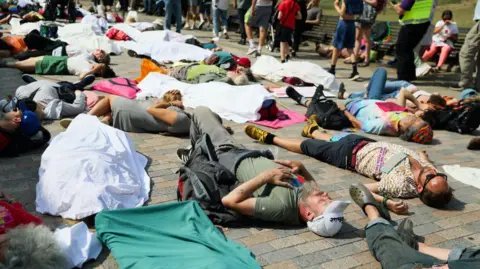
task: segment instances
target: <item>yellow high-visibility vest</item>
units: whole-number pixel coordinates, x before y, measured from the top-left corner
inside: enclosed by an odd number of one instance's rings
[[[403,16],[399,21],[401,25],[414,24],[419,24],[424,23],[430,21],[430,18],[434,9],[434,4],[435,4],[434,0],[416,0],[410,11],[405,11],[404,15]]]

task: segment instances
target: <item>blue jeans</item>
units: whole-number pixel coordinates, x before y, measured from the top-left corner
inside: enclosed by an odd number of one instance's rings
[[[152,6],[153,0],[145,0],[143,1],[145,12],[149,12],[148,13],[152,11]]]
[[[179,33],[181,32],[182,24],[182,16],[181,1],[177,0],[164,0],[165,4],[165,19],[164,23],[165,29],[170,30],[171,28],[171,21],[172,11],[175,16],[176,20],[176,32]]]
[[[405,244],[391,224],[386,220],[382,218],[378,218],[368,223],[365,230],[366,238],[369,248],[372,254],[381,264],[383,269],[406,269],[430,267],[434,265],[441,265],[448,263],[450,269],[479,268],[480,264],[480,248],[474,248],[456,247],[449,255],[447,262],[422,253]]]
[[[220,20],[221,20],[223,27],[223,29],[227,29],[228,25],[228,11],[212,7],[213,15],[213,27],[215,36],[218,36],[220,31],[220,24],[219,26]]]
[[[377,69],[372,76],[367,87],[367,99],[381,100],[385,100],[391,98],[396,98],[401,89],[401,88],[413,85],[406,81],[387,81],[387,73],[385,69],[381,68],[377,68]],[[347,97],[353,99],[356,98],[363,98],[365,94],[364,92],[359,92],[357,93],[352,93]]]

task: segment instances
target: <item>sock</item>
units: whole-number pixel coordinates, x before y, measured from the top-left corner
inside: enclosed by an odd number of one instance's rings
[[[264,143],[269,144],[273,144],[273,140],[275,137],[276,136],[270,133],[268,133],[265,139]]]
[[[262,50],[262,46],[258,45],[257,50],[260,54]]]
[[[254,40],[252,39],[250,39],[249,42],[251,48],[254,48],[255,47]]]
[[[356,63],[352,63],[352,68],[353,70],[352,69],[353,73],[358,73],[357,68],[357,63],[355,62]]]
[[[306,104],[308,100],[306,97],[302,96],[299,102],[301,105],[306,106]]]
[[[330,71],[335,72],[336,66],[337,65],[331,65],[330,70]]]

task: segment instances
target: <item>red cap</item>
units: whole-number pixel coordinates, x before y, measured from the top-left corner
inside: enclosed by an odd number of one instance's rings
[[[239,58],[237,61],[237,65],[240,66],[248,68],[252,67],[251,66],[251,60],[250,62],[249,58],[243,57],[244,58]]]

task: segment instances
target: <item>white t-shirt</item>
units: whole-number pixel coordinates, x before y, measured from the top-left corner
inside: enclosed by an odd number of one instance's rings
[[[438,46],[444,46],[449,45],[447,46],[453,47],[453,43],[451,40],[447,40],[447,38],[454,34],[458,34],[458,28],[455,22],[451,22],[449,25],[445,25],[440,31],[434,35],[432,39],[434,43]],[[445,24],[443,20],[441,20],[436,23],[435,27],[440,27],[444,25]]]
[[[480,0],[477,0],[477,3],[475,8],[474,17],[473,19],[476,21],[476,20],[480,20]]]
[[[272,6],[273,2],[272,0],[258,0],[256,4],[256,6]]]
[[[82,54],[77,56],[68,58],[67,63],[67,67],[70,74],[79,76],[82,73],[91,71],[92,67],[92,65],[87,59],[86,55]]]
[[[229,6],[229,0],[215,0],[214,3],[216,4],[212,5],[218,9],[223,10],[228,10]]]
[[[88,61],[94,61],[94,59],[93,55],[86,50],[74,45],[67,45],[65,49],[68,57],[74,57],[79,55],[83,55]],[[52,51],[52,56],[64,56],[62,53],[63,47],[58,47]]]

